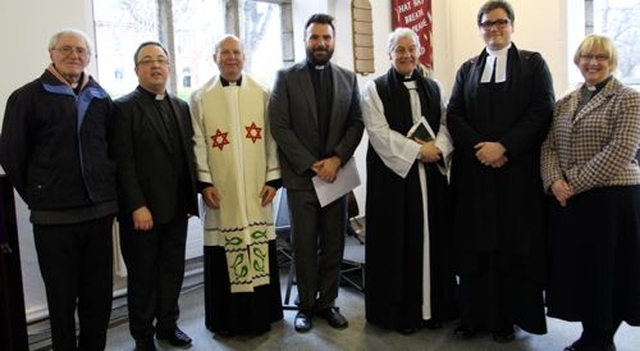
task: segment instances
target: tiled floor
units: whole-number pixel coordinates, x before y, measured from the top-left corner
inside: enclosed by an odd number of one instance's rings
[[[384,330],[366,323],[364,313],[364,295],[356,289],[346,286],[341,289],[337,304],[351,325],[345,330],[336,330],[327,325],[326,321],[315,318],[313,330],[305,334],[295,333],[293,326],[295,311],[287,310],[283,321],[273,324],[270,332],[257,337],[240,337],[222,338],[212,334],[205,328],[203,320],[203,291],[201,274],[196,274],[185,280],[185,287],[180,299],[181,311],[180,327],[193,338],[193,343],[189,350],[198,351],[236,350],[245,351],[263,350],[320,351],[384,351],[395,350],[410,351],[414,350],[427,351],[561,351],[579,335],[580,327],[578,323],[570,323],[558,320],[548,319],[549,334],[538,336],[518,331],[515,341],[505,344],[496,344],[488,334],[479,336],[471,340],[459,340],[452,334],[457,322],[447,323],[443,329],[434,331],[426,330],[407,336],[391,331]],[[133,351],[134,344],[129,334],[124,299],[118,299],[114,303],[113,323],[108,335],[108,351]],[[640,351],[640,328],[632,328],[624,323],[615,338],[618,351]],[[46,340],[36,343],[36,336],[32,336],[33,344],[31,350],[49,350]],[[357,258],[363,252],[357,247],[348,247],[344,256]],[[287,268],[281,271],[281,280],[283,284],[283,297],[286,286]],[[158,343],[159,350],[180,350],[167,344]],[[30,327],[32,334],[43,325]]]

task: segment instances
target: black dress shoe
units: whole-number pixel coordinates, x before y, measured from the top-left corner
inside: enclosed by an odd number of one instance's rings
[[[294,326],[296,331],[299,332],[305,332],[309,331],[312,327],[312,315],[311,313],[307,311],[299,310],[294,320]]]
[[[156,333],[156,339],[167,342],[174,346],[185,346],[191,344],[192,340],[189,336],[177,327],[172,330],[159,332]]]
[[[437,319],[432,318],[423,322],[423,326],[428,329],[432,330],[441,329],[443,326],[441,321]]]
[[[156,349],[154,341],[152,337],[148,339],[142,339],[136,340],[136,342],[135,351],[156,351]]]
[[[218,336],[224,338],[229,338],[235,336],[235,333],[232,332],[228,330],[222,330],[214,332],[216,336]]]
[[[403,335],[409,335],[413,334],[418,331],[418,328],[414,327],[401,327],[395,330],[399,333]]]
[[[344,316],[340,312],[338,307],[330,307],[328,308],[319,310],[315,313],[319,317],[327,320],[329,325],[334,328],[339,329],[343,329],[348,327],[348,322]]]
[[[509,329],[502,331],[494,331],[493,334],[493,340],[499,343],[506,343],[511,341],[514,340],[515,336],[513,329],[507,330]]]
[[[476,336],[476,331],[473,327],[463,326],[465,325],[460,325],[454,330],[454,334],[463,339],[470,339]]]
[[[593,344],[587,342],[580,338],[570,345],[564,348],[564,351],[599,351],[603,350],[610,351],[617,351],[614,343],[609,344],[607,347],[603,348]]]

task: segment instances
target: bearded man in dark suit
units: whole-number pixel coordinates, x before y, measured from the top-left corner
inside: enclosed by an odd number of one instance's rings
[[[284,186],[287,190],[288,202],[291,209],[294,251],[299,295],[299,311],[295,320],[295,330],[301,332],[310,330],[313,315],[326,319],[333,328],[344,329],[349,323],[334,305],[334,301],[337,297],[347,218],[346,205],[346,195],[324,207],[320,206],[312,182],[312,176],[316,176],[327,182],[333,182],[341,168],[352,156],[361,139],[364,127],[361,114],[360,96],[356,77],[354,73],[329,62],[334,50],[334,31],[333,18],[325,14],[315,14],[307,21],[305,32],[306,59],[289,68],[279,71],[271,96],[269,112],[273,136],[278,146]]]

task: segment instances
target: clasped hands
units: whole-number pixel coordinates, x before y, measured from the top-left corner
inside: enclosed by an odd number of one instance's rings
[[[571,198],[574,194],[572,187],[568,183],[568,182],[563,179],[559,179],[554,182],[551,187],[551,190],[556,199],[562,207],[565,207],[569,198]]]
[[[428,142],[418,138],[414,138],[414,141],[420,145],[420,162],[431,163],[436,162],[440,160],[442,156],[442,152],[435,144],[434,140],[428,141]]]
[[[214,186],[208,186],[202,190],[202,195],[205,202],[208,207],[215,209],[220,209],[220,202],[223,196],[219,189]],[[265,206],[272,202],[275,197],[277,189],[273,187],[268,185],[264,185],[259,194],[259,198],[261,199],[261,205]]]
[[[332,183],[336,178],[341,165],[341,159],[337,156],[331,156],[331,157],[316,161],[311,167],[312,171],[322,180],[326,182]]]
[[[506,149],[501,143],[497,142],[480,142],[473,147],[476,151],[475,155],[479,162],[485,166],[489,166],[493,168],[499,168],[503,166],[508,162],[508,158],[506,155]]]

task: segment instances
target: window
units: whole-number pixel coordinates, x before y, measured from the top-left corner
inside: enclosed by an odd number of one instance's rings
[[[609,37],[615,42],[619,55],[619,64],[616,76],[624,83],[640,88],[640,42],[637,41],[640,36],[640,24],[637,20],[640,16],[640,0],[618,0],[614,1],[606,0],[585,0],[585,22],[586,34],[591,33],[588,29],[592,28],[593,32],[605,35]]]
[[[243,40],[247,57],[245,69],[266,86],[270,86],[276,71],[293,58],[292,42],[288,37],[291,30],[291,7],[290,0],[102,0],[93,2],[98,75],[101,84],[114,98],[130,92],[138,84],[134,69],[133,53],[141,42],[152,40],[162,42],[169,52],[171,60],[171,76],[169,89],[187,101],[193,90],[198,88],[218,72],[212,57],[216,40],[224,33],[235,34]]]

